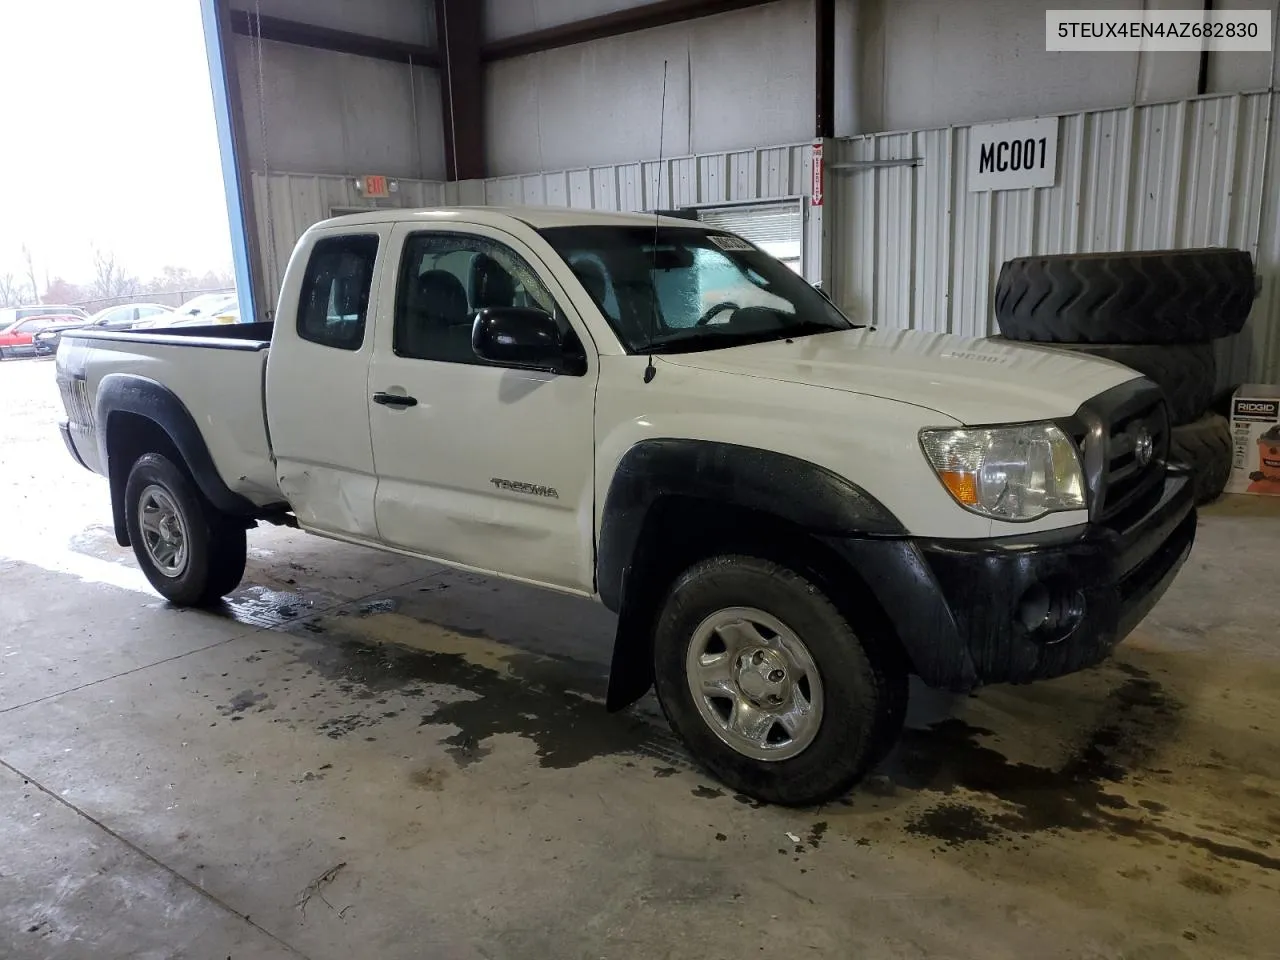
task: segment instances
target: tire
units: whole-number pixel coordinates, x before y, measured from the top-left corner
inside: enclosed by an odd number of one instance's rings
[[[996,286],[994,302],[997,323],[1008,339],[1052,343],[1169,344],[1202,343],[1241,332],[1255,296],[1254,268],[1248,252],[1214,248],[1210,249],[1064,255],[1013,259],[1003,265]]]
[[[733,790],[772,804],[801,805],[821,803],[847,792],[897,742],[906,712],[907,678],[902,658],[855,632],[836,606],[810,581],[784,566],[755,557],[730,555],[702,561],[680,575],[668,594],[654,631],[655,688],[667,720],[705,769]],[[733,698],[745,699],[744,687],[735,680],[737,665],[763,659],[751,655],[766,646],[768,657],[757,669],[770,679],[783,672],[783,686],[769,687],[758,673],[753,693],[767,701],[771,690],[807,691],[810,720],[803,735],[791,738],[778,720],[768,727],[757,748],[777,755],[766,758],[748,755],[725,739],[735,735],[725,729]],[[696,677],[701,652],[716,660],[718,652],[705,644],[706,625],[727,619],[723,634],[710,632],[711,644],[723,645],[730,694],[713,702],[694,695],[689,677]],[[779,653],[782,644],[799,640],[809,666]],[[773,619],[773,626],[737,631],[761,617]],[[756,717],[770,713],[750,706]],[[707,711],[721,718],[715,726]]]
[[[243,575],[246,559],[245,528],[219,512],[204,498],[186,473],[162,455],[150,453],[138,459],[130,471],[125,490],[126,524],[138,563],[155,590],[178,606],[209,606],[237,587]],[[145,513],[149,522],[162,524],[160,531],[142,529]]]
[[[1169,460],[1184,464],[1190,468],[1195,499],[1198,504],[1208,503],[1216,499],[1223,493],[1231,472],[1233,452],[1229,422],[1222,416],[1211,413],[1192,423],[1176,427],[1171,432]]]
[[[1216,360],[1212,343],[1153,345],[1131,344],[1053,344],[1056,349],[1067,350],[1118,362],[1151,379],[1163,390],[1168,404],[1171,422],[1175,425],[1187,424],[1202,417],[1210,405],[1216,378]]]

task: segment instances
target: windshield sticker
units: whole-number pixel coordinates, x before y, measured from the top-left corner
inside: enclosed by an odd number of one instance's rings
[[[725,234],[709,234],[709,238],[716,246],[725,251],[737,251],[754,252],[755,248],[748,242],[738,237]]]

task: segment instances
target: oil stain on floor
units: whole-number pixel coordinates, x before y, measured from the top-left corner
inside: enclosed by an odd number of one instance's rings
[[[1280,759],[1272,735],[1280,726],[1280,671],[1213,661],[1199,654],[1172,654],[1130,643],[1100,669],[1029,688],[993,688],[955,702],[945,716],[906,732],[900,745],[868,784],[812,817],[819,824],[799,847],[817,855],[833,841],[906,852],[989,878],[1042,889],[1049,896],[1091,908],[1122,909],[1158,930],[1183,930],[1189,950],[1261,951],[1259,916],[1274,916],[1280,897]],[[435,730],[457,770],[485,761],[493,737],[514,733],[533,743],[540,766],[563,770],[602,757],[648,757],[649,780],[690,768],[687,758],[665,728],[633,713],[610,716],[603,709],[604,676],[583,661],[547,656],[376,606],[291,625],[300,660],[340,695],[346,712],[326,720],[329,737],[367,730],[396,713],[383,706],[392,692],[410,703],[420,726]],[[735,796],[696,780],[691,795],[711,804],[731,804]],[[671,781],[688,797],[688,781]],[[448,790],[437,771],[431,783]]]
[[[374,611],[351,617],[336,616],[322,621],[319,635],[310,629],[299,659],[357,704],[369,704],[357,713],[333,719],[339,727],[351,730],[377,725],[386,694],[394,692],[417,703],[422,726],[456,727],[456,732],[442,737],[447,753],[460,768],[482,760],[489,753],[492,737],[512,733],[532,741],[541,767],[566,769],[605,755],[639,755],[689,768],[688,758],[668,731],[632,714],[609,716],[603,706],[604,680],[574,661],[530,653],[492,641],[477,632],[446,629],[399,614]],[[445,688],[456,694],[447,698],[432,695],[433,688]]]
[[[1144,648],[1139,641],[1122,647],[1113,660],[1093,671],[1030,688],[993,688],[963,701],[953,715],[907,733],[885,767],[888,789],[856,792],[829,812],[833,830],[880,844],[903,845],[979,876],[1041,890],[1057,900],[1133,916],[1135,925],[1183,931],[1183,940],[1212,955],[1262,956],[1275,949],[1280,925],[1280,753],[1274,735],[1280,724],[1280,670]]]

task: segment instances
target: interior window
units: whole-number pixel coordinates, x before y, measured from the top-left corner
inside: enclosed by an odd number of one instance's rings
[[[357,350],[363,343],[367,310],[378,241],[377,236],[352,235],[320,239],[314,246],[304,277],[300,294],[297,329],[301,339],[340,349]]]
[[[558,312],[553,297],[528,263],[511,249],[487,238],[458,234],[420,232],[407,237],[398,282],[393,342],[396,355],[421,359],[474,364],[484,363],[471,350],[471,332],[476,312],[487,307],[535,307],[558,317],[567,333],[567,324]]]

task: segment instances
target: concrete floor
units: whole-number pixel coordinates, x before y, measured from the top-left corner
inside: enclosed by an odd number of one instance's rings
[[[180,611],[160,602],[110,533],[105,483],[70,462],[53,427],[60,413],[50,362],[0,364],[0,865],[0,958],[562,958],[812,956],[875,958],[1280,957],[1280,646],[1275,642],[1278,502],[1239,497],[1206,510],[1193,556],[1165,600],[1106,666],[1060,681],[951,699],[917,690],[906,740],[873,779],[846,800],[810,811],[762,807],[728,794],[689,764],[651,705],[614,717],[602,709],[611,619],[595,606],[280,530],[254,531],[246,582],[220,613]]]

